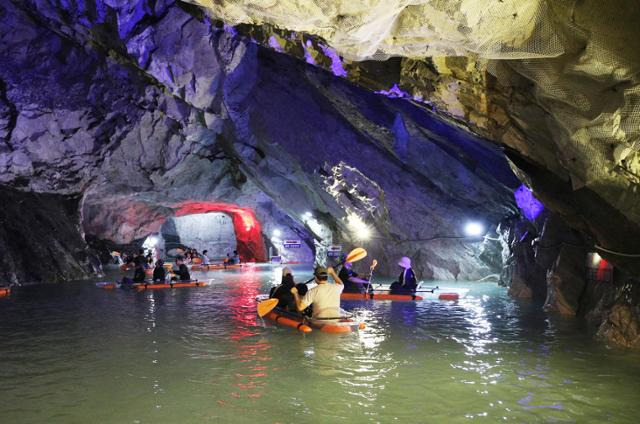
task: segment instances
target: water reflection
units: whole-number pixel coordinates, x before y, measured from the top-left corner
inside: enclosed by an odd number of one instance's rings
[[[83,422],[92,419],[100,423],[140,422],[179,423],[264,421],[305,423],[328,422],[464,422],[470,419],[492,422],[505,420],[519,422],[635,422],[635,407],[640,401],[640,358],[625,351],[606,350],[573,320],[548,316],[529,303],[513,301],[493,285],[478,285],[460,302],[344,302],[343,307],[365,319],[367,327],[358,333],[337,335],[314,332],[305,336],[288,328],[263,323],[255,314],[255,294],[267,292],[276,275],[271,268],[257,268],[251,272],[227,271],[207,273],[214,281],[211,287],[138,293],[123,291],[106,292],[87,284],[46,290],[45,296],[34,287],[0,306],[1,399],[0,422]],[[303,273],[295,271],[298,281]]]

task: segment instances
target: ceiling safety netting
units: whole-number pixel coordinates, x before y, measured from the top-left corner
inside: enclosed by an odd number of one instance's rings
[[[383,60],[391,56],[398,56],[420,58],[430,56],[463,56],[474,54],[487,59],[513,59],[555,57],[563,53],[563,45],[546,0],[229,0],[187,0],[208,9],[215,17],[233,25],[242,23],[260,25],[265,23],[290,30],[309,33],[323,38],[344,57],[351,60],[377,59]]]

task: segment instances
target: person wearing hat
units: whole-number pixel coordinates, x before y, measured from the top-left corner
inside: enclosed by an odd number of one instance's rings
[[[392,283],[389,290],[390,294],[415,294],[417,287],[417,282],[416,277],[411,267],[411,259],[407,257],[403,257],[399,260],[398,265],[402,270],[397,282]]]
[[[352,262],[345,262],[341,269],[339,273],[339,277],[344,285],[344,292],[355,293],[364,293],[366,289],[366,285],[368,284],[368,280],[360,278],[356,272],[352,270]]]
[[[290,290],[295,287],[294,279],[290,268],[286,267],[282,271],[282,277],[280,285],[271,289],[269,298],[277,298],[279,301],[276,307],[292,312],[297,312],[297,306],[294,297]]]
[[[344,286],[340,278],[331,267],[327,268],[320,266],[316,266],[314,270],[314,279],[317,285],[311,289],[301,298],[296,287],[292,287],[291,292],[295,299],[298,312],[302,312],[310,306],[313,305],[312,317],[317,318],[327,318],[340,317],[340,296],[343,290]],[[327,281],[330,274],[334,280],[333,285]]]

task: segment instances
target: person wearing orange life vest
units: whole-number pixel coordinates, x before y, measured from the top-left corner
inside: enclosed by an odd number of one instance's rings
[[[308,306],[313,306],[313,310],[312,314],[313,318],[329,318],[340,317],[341,313],[340,308],[340,296],[344,288],[342,281],[331,267],[327,268],[320,266],[316,266],[314,270],[314,279],[317,285],[311,289],[301,298],[296,287],[291,288],[291,292],[294,296],[297,308],[299,312],[303,312]],[[328,282],[329,274],[334,279],[334,284]]]

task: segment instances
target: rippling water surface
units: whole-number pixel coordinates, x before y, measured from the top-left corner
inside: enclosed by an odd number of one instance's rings
[[[356,334],[335,335],[316,332],[306,335],[262,321],[255,314],[254,296],[267,291],[278,271],[259,267],[252,272],[226,271],[209,272],[205,277],[215,279],[211,287],[141,292],[100,290],[90,282],[23,288],[11,297],[0,299],[0,423],[199,423],[208,422],[261,423],[398,422],[407,423],[510,422],[635,423],[640,402],[640,357],[634,353],[610,348],[593,340],[590,330],[578,321],[546,315],[533,305],[508,298],[504,290],[491,283],[439,284],[472,288],[467,297],[457,302],[343,302],[343,307],[365,317],[368,328]],[[310,275],[309,270],[297,269],[296,274],[299,281]]]

